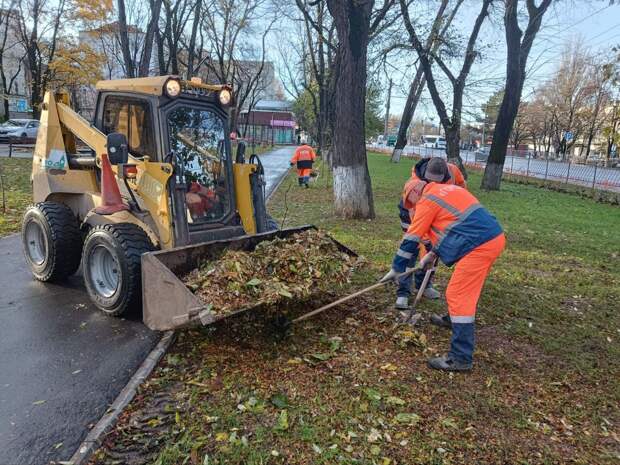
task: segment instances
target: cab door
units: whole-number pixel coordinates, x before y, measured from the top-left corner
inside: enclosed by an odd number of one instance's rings
[[[96,126],[106,135],[113,132],[118,132],[123,134],[127,137],[129,153],[136,158],[147,156],[153,161],[162,161],[159,148],[160,141],[155,130],[157,123],[153,105],[150,98],[124,94],[102,94],[99,99],[96,117]]]

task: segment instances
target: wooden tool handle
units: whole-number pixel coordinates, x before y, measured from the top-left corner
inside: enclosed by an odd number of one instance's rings
[[[379,282],[375,284],[349,295],[317,309],[301,316],[291,321],[291,323],[296,323],[302,321],[331,308],[354,298],[368,292],[383,286],[391,281],[386,281],[384,282]],[[408,276],[415,272],[420,270],[422,268],[417,267],[403,273],[398,276],[400,280],[400,278]]]

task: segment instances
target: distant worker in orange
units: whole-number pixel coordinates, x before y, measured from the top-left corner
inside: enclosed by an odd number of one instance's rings
[[[477,303],[490,268],[505,248],[505,237],[500,223],[478,201],[472,194],[462,187],[441,182],[450,171],[444,159],[434,158],[428,162],[425,177],[429,182],[422,188],[420,197],[417,201],[414,218],[406,232],[392,263],[392,268],[380,281],[399,281],[400,274],[413,267],[416,253],[422,238],[428,237],[432,248],[419,263],[422,267],[429,267],[437,257],[447,266],[456,265],[446,290],[448,315],[433,315],[430,320],[434,324],[452,329],[451,347],[448,354],[429,359],[429,367],[446,371],[466,371],[472,368],[475,342],[474,335],[474,326]]]
[[[415,207],[423,188],[429,180],[425,177],[426,171],[430,158],[425,158],[416,163],[412,169],[411,176],[404,186],[399,206],[399,214],[401,222],[401,228],[405,231],[409,228],[415,213]],[[415,285],[418,290],[421,285],[425,275],[424,270],[400,279],[397,291],[397,297],[395,307],[398,310],[405,310],[409,308],[409,298],[411,294],[412,281],[415,281]],[[449,173],[440,181],[444,183],[457,185],[466,189],[466,182],[462,173],[456,164],[447,163]],[[436,299],[440,298],[440,293],[432,286],[432,276],[423,294],[427,299]],[[419,250],[415,253],[414,262],[419,252],[419,258],[422,259],[426,253],[427,247],[423,244],[428,244],[428,238],[423,238],[419,246]]]
[[[299,186],[305,185],[307,189],[309,186],[309,179],[312,172],[313,163],[316,159],[316,155],[313,149],[308,145],[305,144],[298,147],[290,161],[291,166],[296,165],[298,173],[298,178]]]

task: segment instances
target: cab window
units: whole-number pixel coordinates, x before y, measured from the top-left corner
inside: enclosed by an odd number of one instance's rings
[[[175,155],[180,168],[188,182],[188,191],[186,195],[186,205],[188,212],[188,220],[193,223],[206,222],[215,222],[222,219],[229,211],[230,195],[226,159],[227,161],[225,130],[224,122],[218,115],[208,110],[180,105],[168,114],[169,145],[171,152]]]
[[[145,100],[116,96],[109,96],[105,100],[103,115],[102,131],[106,134],[113,132],[118,132],[126,135],[128,142],[129,152],[134,156],[149,156],[154,157],[156,153],[154,143],[155,140],[153,126],[153,122],[149,104]]]

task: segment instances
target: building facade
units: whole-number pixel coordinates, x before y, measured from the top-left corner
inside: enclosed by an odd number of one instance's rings
[[[297,126],[294,115],[292,111],[292,102],[277,100],[259,100],[251,111],[244,110],[240,113],[238,121],[240,136],[251,143],[276,145],[277,144],[294,144],[298,143],[296,130]]]

